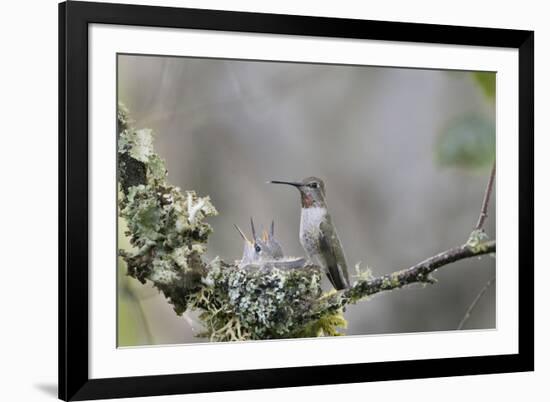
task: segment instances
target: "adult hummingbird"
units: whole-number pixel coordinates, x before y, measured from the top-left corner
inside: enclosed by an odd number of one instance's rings
[[[314,177],[309,177],[300,182],[273,181],[269,183],[278,184],[284,184],[296,187],[300,192],[301,200],[300,242],[310,260],[319,264],[325,271],[335,289],[340,290],[349,287],[349,279],[345,255],[339,238],[328,211],[325,196],[325,185],[321,179]]]

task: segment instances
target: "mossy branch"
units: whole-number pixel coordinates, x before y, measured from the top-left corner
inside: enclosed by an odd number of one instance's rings
[[[239,267],[238,262],[229,263],[217,258],[206,263],[203,258],[212,227],[205,221],[218,213],[208,196],[201,197],[193,191],[182,191],[168,183],[164,162],[154,151],[152,130],[133,128],[127,109],[119,104],[118,117],[118,134],[119,216],[127,222],[131,250],[118,250],[127,265],[127,274],[143,283],[150,282],[165,296],[179,316],[189,309],[199,310],[204,331],[198,335],[217,341],[327,336],[341,335],[347,324],[343,315],[346,305],[359,302],[374,294],[403,287],[415,283],[434,283],[433,273],[439,268],[459,260],[495,252],[496,243],[488,240],[482,227],[492,186],[486,191],[482,213],[483,217],[465,244],[429,258],[409,268],[376,278],[361,276],[350,288],[336,292],[323,293],[321,288],[322,270],[313,264],[291,269],[279,264],[266,262]]]

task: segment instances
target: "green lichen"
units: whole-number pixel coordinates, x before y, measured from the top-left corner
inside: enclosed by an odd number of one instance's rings
[[[391,274],[390,275],[389,280],[391,289],[392,288],[396,288],[401,286],[400,272],[395,272]]]
[[[339,309],[336,313],[329,313],[322,315],[319,319],[311,321],[294,333],[294,336],[299,338],[308,337],[335,336],[340,336],[345,334],[342,330],[347,329],[347,322],[343,315],[343,310]]]
[[[382,281],[381,289],[385,290],[387,289],[391,289],[392,287],[392,282],[390,278],[386,277],[384,277]]]
[[[355,269],[356,275],[355,273],[355,278],[360,281],[365,281],[370,280],[374,278],[372,271],[369,267],[362,268],[361,266],[361,262],[359,262],[355,264]]]
[[[469,238],[466,243],[466,246],[470,248],[471,251],[477,254],[478,253],[487,251],[487,245],[486,243],[489,237],[484,231],[483,229],[476,229],[470,234]]]

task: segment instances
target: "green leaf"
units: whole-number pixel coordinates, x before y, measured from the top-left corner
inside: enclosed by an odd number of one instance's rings
[[[489,99],[494,101],[496,93],[496,73],[492,72],[473,72],[473,77],[477,84],[480,86],[484,93]]]
[[[495,157],[495,126],[493,121],[478,115],[467,115],[459,118],[451,122],[440,134],[436,143],[436,158],[439,164],[443,166],[464,168],[471,169],[479,169],[491,165]]]

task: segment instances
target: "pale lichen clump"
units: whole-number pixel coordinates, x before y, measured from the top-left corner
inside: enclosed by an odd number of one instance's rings
[[[126,233],[134,250],[121,250],[120,254],[127,264],[128,274],[144,283],[149,280],[169,298],[178,314],[183,313],[187,307],[186,299],[199,285],[205,267],[200,258],[205,252],[208,237],[212,230],[211,226],[205,222],[206,218],[218,214],[208,197],[199,197],[193,190],[184,194],[176,187],[172,186],[166,182],[166,171],[163,160],[154,152],[152,131],[148,129],[135,129],[129,125],[129,119],[125,107],[119,107],[118,120],[120,130],[118,143],[119,177],[120,188],[119,197],[119,213],[129,227]]]
[[[471,233],[466,243],[466,247],[467,246],[475,253],[484,252],[488,248],[486,243],[489,237],[488,236],[483,229],[474,229]]]

